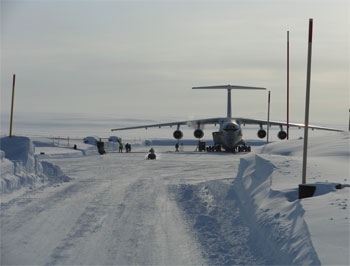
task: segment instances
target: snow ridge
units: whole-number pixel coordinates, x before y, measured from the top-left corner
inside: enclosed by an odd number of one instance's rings
[[[253,234],[261,234],[255,240],[259,239],[263,243],[255,243],[258,247],[263,248],[260,252],[270,258],[274,258],[275,261],[269,261],[271,264],[316,265],[320,264],[317,254],[313,247],[307,225],[303,219],[304,211],[299,200],[291,201],[287,198],[285,194],[279,191],[271,190],[272,174],[276,167],[268,160],[259,155],[252,154],[241,159],[237,178],[234,183],[233,189],[240,201],[242,208],[243,215],[249,223]]]
[[[0,139],[1,156],[0,163],[1,167],[0,190],[0,194],[5,193],[9,193],[23,187],[35,185],[36,183],[40,184],[49,181],[50,183],[55,182],[68,182],[70,179],[60,170],[58,166],[48,162],[40,162],[35,155],[35,148],[32,141],[27,137],[20,137],[15,136],[11,137],[5,137]]]
[[[194,185],[185,184],[177,186],[177,201],[193,229],[195,236],[201,244],[203,256],[208,260],[210,265],[319,265],[320,261],[313,246],[308,228],[303,218],[304,212],[299,200],[290,201],[291,197],[285,193],[271,189],[272,175],[276,167],[273,163],[259,155],[251,154],[241,158],[237,177],[233,182],[229,179],[218,181],[210,181]]]

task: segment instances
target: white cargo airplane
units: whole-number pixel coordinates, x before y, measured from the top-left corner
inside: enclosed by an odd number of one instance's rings
[[[173,137],[179,141],[184,135],[180,129],[181,125],[195,126],[194,137],[199,139],[203,138],[204,134],[203,130],[201,128],[202,125],[209,124],[220,125],[219,131],[212,133],[214,144],[216,146],[232,152],[236,151],[241,145],[245,146],[245,142],[242,137],[243,136],[242,132],[241,125],[254,124],[261,126],[257,133],[259,138],[265,138],[267,133],[263,127],[263,125],[275,126],[279,126],[280,130],[278,134],[278,139],[284,139],[287,137],[287,133],[283,130],[283,126],[288,125],[284,122],[260,120],[241,118],[233,118],[231,112],[231,89],[256,90],[266,90],[266,88],[229,85],[222,85],[218,86],[193,87],[192,89],[227,89],[227,117],[202,119],[164,123],[147,125],[128,127],[112,129],[111,131],[129,130],[134,129],[156,127],[171,126],[177,126],[177,129],[173,133]],[[309,126],[309,128],[333,131],[343,131],[341,130],[316,126]],[[304,124],[289,123],[289,126],[294,127],[304,127]]]

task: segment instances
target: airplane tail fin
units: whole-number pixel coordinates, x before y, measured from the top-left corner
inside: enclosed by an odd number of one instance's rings
[[[212,86],[196,87],[192,87],[192,89],[227,89],[228,94],[227,95],[227,116],[228,118],[232,118],[231,105],[231,89],[235,89],[252,90],[266,90],[266,88],[258,87],[236,86],[238,85],[220,85],[216,86]]]

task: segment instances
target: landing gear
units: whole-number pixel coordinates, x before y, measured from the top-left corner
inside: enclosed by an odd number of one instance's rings
[[[209,146],[206,148],[207,152],[221,152],[221,145],[216,145],[212,146]]]
[[[251,146],[241,145],[243,146],[238,146],[236,147],[234,152],[251,152]]]
[[[200,151],[201,152],[205,151],[210,152],[221,152],[222,150],[222,148],[220,144],[217,144],[213,146],[206,146],[204,142],[199,141],[196,151]],[[246,152],[251,152],[251,146],[248,146],[244,144],[245,145],[240,145],[235,147],[234,149],[230,149],[230,150],[225,149],[226,152],[233,152],[231,153],[243,152],[248,153]]]

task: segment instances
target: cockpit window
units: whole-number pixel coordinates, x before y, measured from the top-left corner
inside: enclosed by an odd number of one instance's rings
[[[225,132],[226,131],[235,131],[239,129],[239,126],[235,124],[231,123],[230,123],[228,124],[224,127]]]

